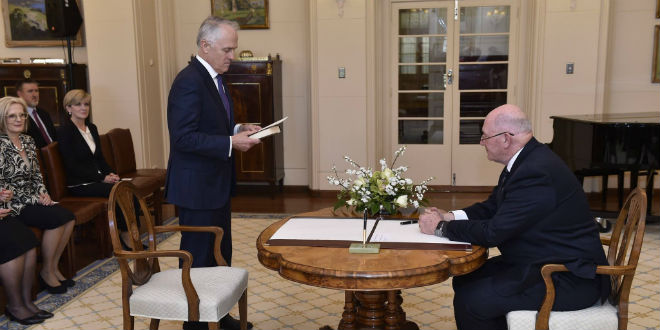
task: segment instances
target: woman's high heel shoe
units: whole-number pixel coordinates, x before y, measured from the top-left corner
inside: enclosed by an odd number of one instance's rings
[[[40,284],[42,288],[46,288],[47,291],[52,294],[61,294],[66,292],[68,288],[64,285],[55,286],[51,286],[45,281],[41,275],[42,274],[39,274],[39,278]]]
[[[51,318],[55,315],[53,313],[43,310],[39,309],[39,310],[40,311],[36,312],[35,317],[37,317],[45,320],[46,319]]]
[[[17,322],[23,325],[31,325],[40,323],[44,322],[44,319],[39,317],[35,314],[29,317],[21,319],[15,316],[6,308],[5,309],[5,314],[9,320]]]
[[[73,279],[66,279],[59,282],[66,287],[71,287],[75,286],[75,282],[76,283]]]

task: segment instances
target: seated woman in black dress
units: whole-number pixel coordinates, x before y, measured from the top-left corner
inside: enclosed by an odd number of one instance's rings
[[[36,248],[38,241],[34,234],[27,227],[14,217],[8,215],[12,211],[5,208],[0,208],[0,279],[3,285],[7,302],[5,309],[5,314],[9,320],[25,325],[41,323],[46,319],[52,317],[52,313],[40,309],[32,302],[31,291],[36,264]],[[11,190],[0,190],[0,200],[3,204],[11,198]]]
[[[5,203],[11,214],[27,226],[35,227],[43,230],[42,247],[43,266],[40,272],[40,280],[50,293],[65,293],[67,288],[76,284],[70,279],[66,279],[58,268],[60,258],[68,242],[75,223],[74,215],[69,211],[55,204],[51,199],[45,187],[39,167],[34,141],[29,135],[23,134],[27,129],[27,105],[22,99],[13,97],[5,97],[0,100],[0,154],[0,184],[4,189],[12,191],[13,197]]]
[[[58,137],[59,149],[62,156],[65,169],[68,189],[71,195],[75,196],[98,197],[109,197],[112,188],[120,179],[109,166],[103,156],[97,127],[88,120],[90,109],[91,95],[80,89],[75,89],[68,92],[63,99],[63,104],[71,120],[58,128]],[[128,239],[127,227],[122,212],[118,212],[117,226],[121,232],[120,236],[121,242],[125,249],[130,249],[132,240]]]

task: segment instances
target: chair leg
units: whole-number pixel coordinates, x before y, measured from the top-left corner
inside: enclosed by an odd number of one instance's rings
[[[605,204],[606,204],[607,200],[608,184],[609,175],[603,175],[602,178],[602,203]]]
[[[247,330],[247,287],[243,294],[239,300],[239,312],[240,326],[241,330]]]
[[[99,242],[101,258],[106,258],[112,256],[112,248],[111,243],[109,237],[109,230],[107,216],[106,217],[107,212],[103,212],[94,219],[97,233],[97,238]]]
[[[618,205],[618,209],[621,209],[623,205],[624,195],[624,173],[625,172],[621,171],[617,174],[617,179]]]
[[[126,310],[124,310],[123,317],[124,329],[127,330],[134,330],[134,317],[130,315],[128,311]]]
[[[209,322],[208,325],[209,330],[217,330],[221,329],[220,326],[220,322]]]
[[[151,319],[150,324],[150,330],[156,330],[160,327],[159,326],[160,319]]]
[[[656,173],[656,169],[649,169],[646,187],[647,201],[647,214],[651,214],[652,209],[653,191],[654,181],[654,177]]]

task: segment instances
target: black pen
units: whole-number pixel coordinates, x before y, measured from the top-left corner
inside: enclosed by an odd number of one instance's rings
[[[366,240],[367,236],[366,237],[367,221],[367,210],[366,207],[363,213],[363,243],[361,244],[365,245],[366,244]]]
[[[400,222],[400,226],[401,225],[417,224],[419,220],[407,220],[409,221],[404,221]]]

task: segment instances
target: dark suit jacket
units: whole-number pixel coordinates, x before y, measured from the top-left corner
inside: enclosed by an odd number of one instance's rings
[[[235,183],[235,173],[233,157],[229,157],[230,139],[235,125],[233,117],[233,104],[230,97],[230,118],[228,118],[217,88],[208,72],[197,59],[193,58],[187,67],[182,70],[175,79],[169,94],[167,111],[170,140],[170,152],[165,190],[166,199],[171,203],[182,207],[194,209],[218,209],[223,207],[230,199]]]
[[[34,139],[36,146],[39,149],[47,145],[47,144],[36,122],[29,115],[29,121],[27,133],[29,135]],[[57,141],[57,135],[55,127],[49,113],[44,110],[37,107],[36,110],[37,113],[44,125],[48,133],[53,141]]]
[[[68,186],[94,182],[100,182],[104,180],[105,176],[113,171],[104,159],[97,127],[89,122],[88,127],[96,145],[95,153],[92,153],[87,143],[78,129],[73,123],[69,121],[58,129],[58,137],[59,149],[62,156],[66,174]]]
[[[500,261],[511,265],[507,272],[494,274],[502,295],[511,295],[541,281],[540,268],[543,264],[550,263],[565,264],[574,275],[584,278],[595,278],[595,265],[608,265],[599,237],[598,230],[589,210],[589,206],[581,185],[575,176],[560,158],[545,145],[533,138],[523,149],[513,164],[510,174],[503,184],[499,184],[487,200],[464,209],[470,220],[464,221],[452,221],[447,224],[447,237],[453,240],[464,241],[488,247],[498,247],[501,253]]]

